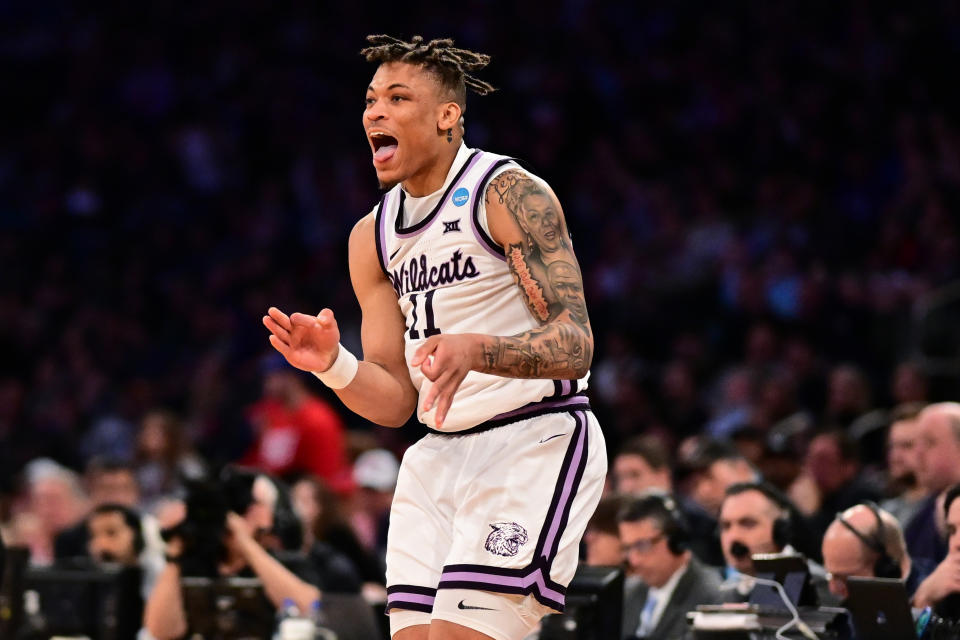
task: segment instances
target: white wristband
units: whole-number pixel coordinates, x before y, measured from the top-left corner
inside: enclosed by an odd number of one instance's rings
[[[338,353],[336,358],[330,368],[322,372],[312,372],[318,379],[331,389],[341,389],[349,385],[357,374],[359,364],[357,358],[341,344],[338,344]]]

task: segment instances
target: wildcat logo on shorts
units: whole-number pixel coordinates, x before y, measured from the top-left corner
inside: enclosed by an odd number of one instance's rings
[[[489,525],[493,530],[488,536],[484,546],[486,550],[496,555],[511,557],[517,555],[519,549],[528,539],[528,535],[525,529],[519,524],[512,522],[497,522]]]

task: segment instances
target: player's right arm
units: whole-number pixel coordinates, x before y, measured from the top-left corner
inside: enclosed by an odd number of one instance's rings
[[[418,394],[410,379],[404,356],[404,341],[405,321],[397,303],[395,291],[380,267],[375,244],[375,219],[372,213],[359,221],[351,233],[349,243],[349,257],[351,281],[362,312],[361,338],[364,358],[359,364],[356,375],[346,387],[333,390],[345,405],[360,416],[383,426],[400,427],[409,419],[416,407]],[[271,332],[270,342],[293,366],[309,372],[322,372],[331,368],[338,353],[340,334],[332,311],[325,309],[317,316],[295,313],[288,317],[278,309],[272,307],[262,321]]]

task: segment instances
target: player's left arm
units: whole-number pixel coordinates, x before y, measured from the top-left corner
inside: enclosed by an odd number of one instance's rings
[[[504,248],[509,268],[532,315],[541,326],[510,337],[486,336],[482,339],[483,365],[477,370],[500,376],[521,378],[578,379],[586,375],[592,360],[594,339],[586,308],[581,271],[573,250],[562,208],[551,188],[517,168],[500,174],[487,187],[485,198],[488,225],[493,239]]]
[[[485,197],[488,225],[493,239],[504,248],[509,268],[533,317],[540,323],[538,327],[513,336],[492,336],[477,334],[443,334],[431,337],[420,346],[412,360],[434,384],[424,401],[425,412],[437,404],[437,426],[441,426],[457,388],[470,370],[506,377],[536,379],[578,379],[586,374],[592,361],[594,339],[586,309],[581,272],[573,250],[562,209],[556,196],[549,187],[519,169],[505,171],[490,182]]]

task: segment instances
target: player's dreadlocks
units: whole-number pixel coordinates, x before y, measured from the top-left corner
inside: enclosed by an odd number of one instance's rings
[[[454,48],[452,39],[435,39],[425,43],[420,35],[415,36],[408,42],[386,35],[368,35],[366,39],[373,45],[360,51],[367,61],[380,64],[394,62],[403,62],[422,66],[436,74],[443,87],[455,93],[461,108],[465,108],[466,86],[482,96],[496,90],[493,86],[467,73],[482,69],[490,62],[490,56],[464,49]]]

